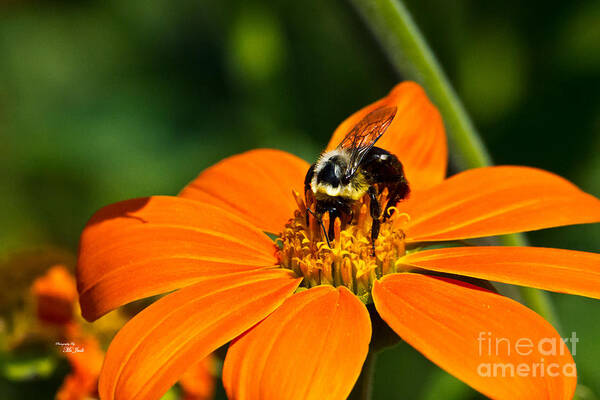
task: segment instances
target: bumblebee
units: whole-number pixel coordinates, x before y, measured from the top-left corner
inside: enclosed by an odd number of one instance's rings
[[[373,221],[371,231],[372,250],[374,255],[374,243],[378,236],[381,223],[391,216],[390,208],[409,195],[410,189],[403,170],[403,166],[396,156],[383,149],[374,146],[390,125],[397,111],[397,107],[382,107],[371,112],[349,131],[336,149],[322,153],[318,160],[309,168],[304,181],[307,209],[306,219],[308,225],[309,213],[313,215],[321,225],[326,240],[329,245],[334,235],[334,222],[337,217],[342,221],[353,221],[353,204],[367,194],[370,199],[370,215]],[[383,211],[377,197],[386,188],[388,193],[386,206]],[[329,212],[330,220],[327,233],[322,221],[322,215]],[[314,211],[308,206],[311,193],[314,198]]]

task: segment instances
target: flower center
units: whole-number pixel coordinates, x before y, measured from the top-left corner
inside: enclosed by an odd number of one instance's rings
[[[294,196],[298,205],[293,218],[289,220],[277,241],[280,246],[277,254],[282,268],[290,269],[304,278],[301,288],[308,288],[319,285],[345,286],[367,304],[371,302],[371,290],[374,280],[403,268],[399,260],[406,252],[403,228],[408,220],[408,215],[395,212],[384,222],[382,221],[379,234],[374,244],[375,250],[374,255],[371,238],[372,219],[369,214],[369,197],[365,196],[353,204],[353,217],[346,216],[344,222],[337,217],[334,222],[334,238],[330,238],[330,248],[327,242],[321,225],[315,217],[310,215],[307,223],[305,201],[294,191]],[[330,220],[329,213],[322,215],[323,228],[328,231]],[[386,192],[379,197],[380,204],[385,204]],[[314,200],[310,199],[310,208],[314,210]]]

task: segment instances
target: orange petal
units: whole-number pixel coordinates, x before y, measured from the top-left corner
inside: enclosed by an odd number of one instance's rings
[[[600,222],[600,200],[582,191],[566,180],[554,174],[534,168],[507,166],[473,169],[457,174],[437,186],[425,191],[415,193],[406,201],[399,203],[398,210],[409,214],[410,220],[406,232],[408,242],[450,240],[497,235],[574,224]]]
[[[410,273],[388,275],[374,283],[373,294],[375,306],[382,317],[399,336],[442,368],[487,396],[496,399],[572,399],[577,381],[574,362],[567,347],[552,326],[540,316],[515,301],[502,296],[462,282]]]
[[[402,258],[401,263],[430,270],[474,277],[488,280],[532,287],[559,292],[581,295],[600,299],[600,254],[558,249],[526,247],[466,247],[446,248],[422,251],[412,253]]]
[[[293,216],[297,206],[292,194],[292,189],[304,194],[304,179],[310,165],[298,157],[282,151],[267,149],[258,149],[227,158],[204,171],[181,192],[179,196],[193,199],[216,205],[246,219],[256,226],[268,232],[277,233],[281,232],[285,223]]]
[[[388,129],[376,145],[389,151],[397,156],[404,166],[406,177],[413,191],[428,188],[442,181],[446,174],[447,160],[448,156],[445,131],[441,117],[438,111],[428,99],[423,89],[417,84],[413,82],[403,82],[395,87],[387,96],[365,107],[352,115],[340,124],[334,133],[327,147],[328,150],[335,148],[352,128],[363,118],[372,111],[383,106],[397,106],[396,116]]]
[[[78,285],[83,316],[88,320],[92,320],[119,306],[141,298],[170,291],[193,283],[206,276],[267,267],[276,264],[274,244],[265,234],[247,222],[215,206],[177,197],[158,196],[121,202],[103,208],[94,215],[84,230],[81,239],[78,266]]]
[[[365,306],[350,292],[344,287],[319,286],[293,295],[276,311],[266,319],[230,345],[224,364],[223,381],[229,398],[238,400],[301,399],[345,399],[352,389],[367,355],[371,332],[370,318]]]
[[[109,347],[100,377],[99,390],[102,399],[159,399],[184,373],[189,367],[251,327],[278,307],[298,286],[300,279],[294,279],[288,271],[278,269],[245,272],[228,276],[208,278],[192,286],[186,287],[159,300],[134,317],[117,335]]]

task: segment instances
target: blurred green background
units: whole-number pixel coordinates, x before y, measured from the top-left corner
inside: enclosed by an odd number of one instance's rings
[[[250,1],[220,0],[40,1],[12,0],[0,6],[0,259],[19,251],[48,245],[75,254],[78,237],[87,219],[99,207],[123,199],[154,194],[175,194],[203,169],[226,156],[261,146],[288,150],[310,161],[315,158],[338,123],[352,112],[383,95],[402,78],[396,74],[349,4],[344,1]],[[475,122],[496,163],[536,166],[558,173],[594,195],[600,196],[600,1],[558,2],[412,0],[405,2],[436,53]],[[405,344],[383,353],[377,364],[374,399],[423,398],[478,398],[477,394],[448,377]],[[576,330],[579,339],[576,358],[581,383],[600,394],[600,301],[553,294],[562,322],[563,337]],[[528,235],[533,245],[599,252],[600,225],[553,229]],[[60,373],[48,378],[33,378],[38,386],[27,386],[50,398],[60,382]],[[5,376],[0,389],[9,387]]]

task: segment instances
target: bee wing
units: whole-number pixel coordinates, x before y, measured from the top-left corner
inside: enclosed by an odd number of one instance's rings
[[[376,142],[385,132],[391,123],[397,111],[397,106],[385,107],[378,108],[366,115],[362,120],[358,122],[339,144],[337,148],[342,148],[347,149],[350,153],[350,161],[345,171],[345,175],[348,179],[354,175],[368,151],[373,147]]]

